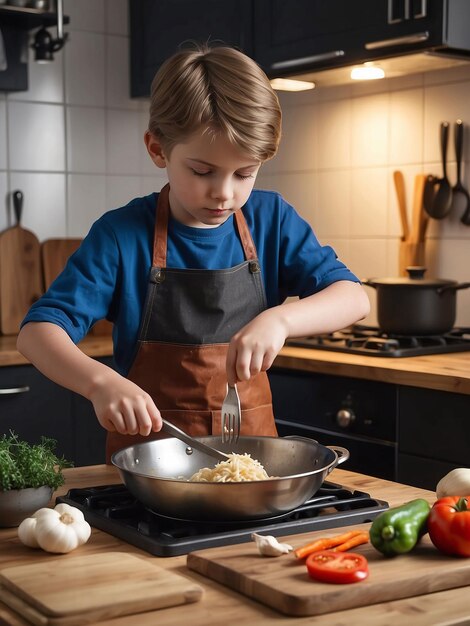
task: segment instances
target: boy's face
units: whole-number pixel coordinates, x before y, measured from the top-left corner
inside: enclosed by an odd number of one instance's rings
[[[252,191],[260,163],[242,152],[221,133],[216,134],[199,132],[195,134],[186,142],[174,146],[168,158],[156,139],[147,132],[146,139],[147,148],[152,159],[158,167],[166,167],[170,186],[169,200],[172,216],[185,225],[202,228],[210,228],[218,226],[226,221],[229,216],[244,205]]]

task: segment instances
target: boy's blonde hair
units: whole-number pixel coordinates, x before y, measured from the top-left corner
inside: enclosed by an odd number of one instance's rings
[[[182,143],[198,130],[206,128],[214,132],[221,131],[238,147],[256,160],[263,162],[273,157],[277,152],[281,131],[281,110],[277,96],[273,90],[266,75],[254,61],[239,51],[225,46],[210,47],[206,45],[197,45],[190,49],[182,50],[166,60],[154,77],[151,88],[149,131],[160,140],[167,157],[176,143]]]

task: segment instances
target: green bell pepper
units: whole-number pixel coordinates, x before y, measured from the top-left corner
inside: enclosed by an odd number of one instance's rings
[[[373,522],[370,529],[370,541],[375,548],[386,556],[392,556],[409,552],[413,549],[419,540],[427,531],[427,520],[430,510],[430,505],[425,499],[416,499],[401,506],[389,509],[378,515]]]

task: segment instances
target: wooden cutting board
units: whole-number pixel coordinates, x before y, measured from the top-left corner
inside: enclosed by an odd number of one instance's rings
[[[13,202],[16,218],[16,225],[0,233],[0,332],[5,335],[18,333],[20,324],[33,302],[38,299],[43,292],[43,287],[40,260],[40,243],[34,234],[20,225],[23,197],[21,191],[14,191],[13,196]]]
[[[79,238],[53,238],[44,241],[41,245],[41,258],[45,289],[47,290],[50,285],[64,268],[69,257],[77,250],[83,240]],[[106,335],[108,336],[112,334],[112,324],[106,320],[99,320],[93,327],[90,332],[94,335]]]
[[[120,552],[110,552],[103,554],[90,554],[83,556],[62,556],[34,564],[21,565],[4,569],[0,573],[0,599],[32,623],[41,626],[75,626],[94,623],[106,619],[124,615],[129,615],[199,601],[204,593],[202,587],[177,574],[162,568],[152,562],[131,554]]]
[[[52,282],[64,268],[69,257],[77,250],[80,245],[82,240],[78,238],[54,238],[43,241],[41,245],[41,257],[45,289],[47,290]]]
[[[339,585],[317,582],[309,578],[304,562],[297,559],[292,553],[278,557],[264,557],[259,554],[254,543],[216,548],[190,553],[187,558],[187,567],[199,573],[285,614],[296,616],[318,615],[469,585],[470,581],[470,559],[446,556],[438,552],[426,535],[412,553],[392,558],[386,558],[368,544],[357,547],[352,551],[366,555],[369,562],[369,578],[358,583]],[[297,548],[319,537],[332,536],[352,529],[369,530],[370,523],[354,526],[292,536],[279,539]]]

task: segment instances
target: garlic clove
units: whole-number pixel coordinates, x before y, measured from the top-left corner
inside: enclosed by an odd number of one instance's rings
[[[274,536],[268,535],[260,535],[256,533],[252,533],[251,537],[255,542],[257,547],[260,554],[264,556],[271,556],[273,557],[288,553],[294,549],[291,545],[284,543],[280,543]]]
[[[37,520],[34,516],[29,518],[25,518],[21,523],[18,528],[18,536],[20,540],[25,546],[33,548],[38,548],[40,547],[36,539],[35,534],[35,529]]]

